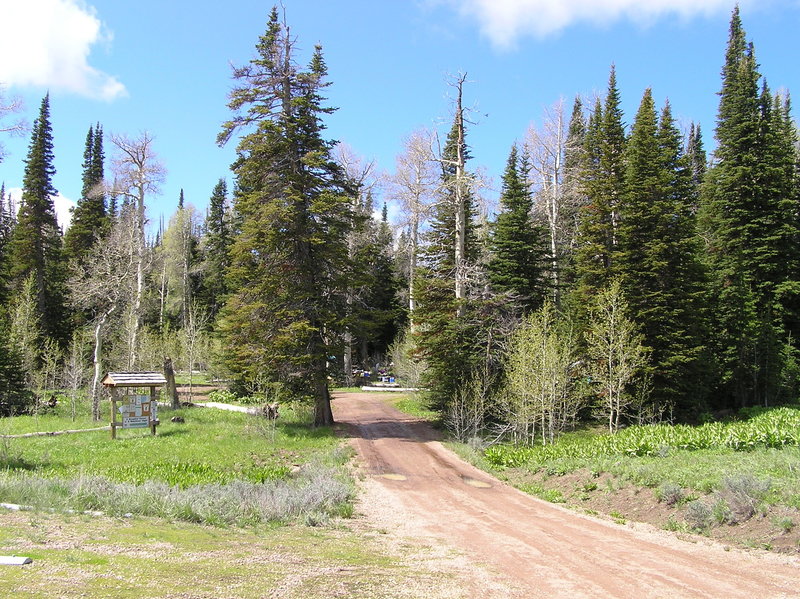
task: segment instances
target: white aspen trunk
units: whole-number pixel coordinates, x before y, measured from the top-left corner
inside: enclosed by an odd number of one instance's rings
[[[353,342],[352,334],[349,328],[346,328],[344,335],[344,349],[343,364],[346,386],[354,386],[353,369],[353,355],[352,340]],[[348,293],[348,300],[350,299]]]
[[[144,218],[145,210],[144,204],[145,190],[143,185],[138,185],[136,231],[137,235],[136,244],[136,274],[137,278],[132,317],[130,342],[129,369],[135,368],[138,358],[138,331],[140,323],[142,299],[144,290],[145,250]]]
[[[415,275],[417,267],[417,259],[419,240],[418,238],[419,234],[419,214],[415,211],[412,216],[411,228],[411,246],[409,270],[409,324],[412,331],[415,327],[414,312],[416,308],[415,283]]]
[[[159,311],[159,329],[163,330],[166,305],[168,294],[166,267],[166,258],[164,258],[162,268],[162,273],[159,297],[160,302]]]
[[[563,140],[563,110],[558,109],[557,135],[557,141],[554,153],[554,162],[552,176],[552,215],[550,216],[551,260],[554,302],[558,305],[560,297],[560,275],[558,265],[558,229],[561,201],[561,168]]]
[[[94,342],[93,361],[94,373],[91,390],[92,404],[92,414],[93,420],[98,421],[100,418],[100,399],[99,386],[103,375],[102,368],[102,333],[104,324],[111,313],[115,310],[116,306],[112,304],[111,308],[104,313],[97,322],[94,333]]]
[[[466,262],[465,258],[466,242],[466,219],[464,189],[464,173],[465,167],[463,151],[464,135],[462,97],[462,89],[464,78],[459,79],[457,90],[457,106],[456,110],[457,128],[457,151],[455,189],[455,277],[455,296],[458,303],[457,316],[463,316],[464,312],[463,301],[466,297]]]
[[[354,385],[353,372],[353,336],[350,322],[345,327],[343,338],[344,345],[343,366],[345,378],[345,383],[348,387]],[[355,300],[352,284],[348,282],[345,295],[345,313],[348,318],[352,315],[353,307]],[[351,264],[354,258],[356,241],[355,238],[354,222],[351,221],[351,226],[347,243],[348,260]],[[360,191],[353,199],[352,206],[354,214],[358,213],[360,206]]]
[[[184,327],[189,326],[189,321],[192,317],[191,312],[193,299],[190,278],[191,259],[190,250],[192,235],[192,212],[184,208],[182,233],[183,257],[182,263],[183,269],[182,275],[183,291],[183,297],[182,306]]]

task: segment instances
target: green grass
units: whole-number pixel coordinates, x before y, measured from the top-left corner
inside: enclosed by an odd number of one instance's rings
[[[631,427],[613,435],[583,431],[566,434],[556,444],[540,447],[525,447],[501,445],[488,448],[485,453],[486,463],[498,472],[508,469],[561,475],[582,469],[595,473],[608,473],[618,480],[657,490],[663,485],[673,485],[702,495],[720,489],[725,479],[733,477],[753,477],[770,482],[770,491],[764,499],[765,503],[800,507],[800,410],[787,408],[761,411],[749,420],[724,424],[720,423],[695,427],[662,425]]]
[[[207,408],[160,409],[158,435],[152,436],[147,429],[118,430],[118,438],[112,441],[109,431],[86,432],[62,436],[0,439],[0,501],[60,509],[97,510],[117,514],[128,513],[158,515],[168,518],[226,524],[302,518],[319,522],[331,515],[342,515],[351,510],[352,485],[340,471],[351,454],[330,428],[313,428],[308,425],[308,411],[301,406],[286,406],[276,423],[250,415]],[[86,417],[73,421],[59,413],[2,419],[0,429],[4,434],[86,428],[98,425]],[[171,416],[181,416],[185,423],[171,423]]]
[[[40,514],[0,514],[0,553],[31,556],[33,564],[16,568],[5,567],[0,574],[0,596],[17,598],[90,597],[145,599],[160,597],[239,597],[243,599],[270,596],[309,599],[336,597],[362,597],[383,598],[416,596],[459,597],[452,592],[453,579],[447,574],[433,573],[417,561],[412,568],[413,549],[386,548],[380,534],[353,533],[345,528],[267,527],[251,529],[221,528],[148,519],[128,520]]]
[[[405,413],[430,422],[438,425],[441,421],[441,415],[438,411],[431,409],[428,397],[425,393],[412,393],[408,394],[392,394],[389,403],[399,410]]]
[[[193,385],[205,385],[218,384],[212,380],[212,378],[210,374],[206,372],[201,372],[199,373],[194,373],[191,378]],[[175,374],[176,384],[180,386],[188,386],[189,384],[190,377],[188,372],[180,372]]]
[[[118,439],[112,440],[108,431],[89,432],[55,437],[39,437],[5,440],[6,451],[24,461],[28,470],[44,477],[86,475],[100,475],[115,481],[140,483],[151,478],[178,485],[226,482],[235,479],[257,480],[273,478],[294,465],[320,459],[340,444],[331,429],[310,427],[289,409],[283,410],[273,432],[268,423],[246,414],[203,408],[172,410],[160,408],[158,434],[152,437],[147,429],[118,430]],[[5,434],[85,428],[106,424],[84,419],[74,422],[62,416],[19,416],[2,420],[0,429]],[[185,423],[170,423],[172,416],[184,417]]]

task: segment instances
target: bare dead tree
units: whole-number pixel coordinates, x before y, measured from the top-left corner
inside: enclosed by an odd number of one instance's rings
[[[561,226],[562,190],[565,131],[563,98],[554,105],[545,109],[542,125],[538,128],[531,126],[527,134],[526,149],[530,158],[531,173],[539,201],[537,205],[538,210],[544,213],[548,228],[552,284],[554,296],[552,300],[558,304],[558,291],[560,287],[559,275],[558,250],[561,240]]]
[[[193,401],[193,376],[195,359],[197,355],[198,347],[202,340],[204,332],[210,320],[208,313],[200,308],[193,300],[189,305],[186,321],[183,330],[184,341],[189,374],[189,401]]]
[[[403,142],[404,152],[397,157],[395,171],[389,180],[391,198],[399,203],[403,220],[398,224],[408,229],[409,254],[408,301],[410,326],[414,328],[414,312],[416,308],[415,275],[419,253],[419,233],[430,215],[431,209],[440,180],[440,174],[437,168],[434,150],[435,134],[428,129],[418,129],[406,137]]]
[[[561,273],[565,258],[576,243],[578,210],[584,199],[578,185],[579,173],[575,171],[576,165],[570,166],[568,156],[571,151],[573,156],[581,149],[574,144],[580,144],[583,140],[571,140],[567,132],[568,120],[565,116],[565,103],[562,97],[554,104],[545,108],[539,127],[532,124],[527,133],[524,147],[529,159],[530,170],[526,175],[534,193],[534,216],[548,225],[550,271],[553,291],[552,300],[558,305],[563,284]]]
[[[23,107],[22,100],[18,97],[7,97],[4,86],[0,84],[0,132],[8,134],[13,137],[22,135],[28,130],[28,126],[25,120],[21,117],[9,122],[2,122],[9,116],[22,111]],[[5,147],[0,143],[0,163],[5,156]]]
[[[91,390],[93,419],[99,420],[99,387],[103,371],[103,343],[105,327],[111,316],[122,308],[128,299],[131,289],[136,283],[139,241],[134,223],[136,216],[132,211],[123,211],[119,219],[110,232],[108,238],[97,243],[87,257],[85,263],[73,265],[73,274],[68,283],[71,302],[74,307],[88,311],[93,315],[94,335],[93,366],[94,372]]]
[[[125,197],[131,201],[135,208],[133,226],[136,243],[136,287],[131,316],[131,333],[129,355],[129,368],[133,368],[137,361],[138,331],[141,323],[142,299],[144,291],[146,256],[145,223],[146,225],[145,202],[148,194],[158,194],[166,175],[166,170],[153,149],[153,138],[148,132],[143,132],[136,138],[113,134],[110,139],[118,152],[111,163],[115,178],[109,193]]]
[[[334,150],[334,158],[344,173],[349,188],[352,195],[352,212],[355,218],[365,217],[370,218],[370,214],[364,214],[365,209],[372,209],[368,205],[367,199],[379,184],[379,177],[376,170],[376,164],[374,160],[365,160],[355,154],[351,147],[345,144],[339,143]],[[353,339],[352,326],[346,325],[343,335],[344,349],[343,364],[346,386],[353,386]],[[352,222],[347,240],[348,260],[353,261],[359,241],[358,237],[363,232]],[[359,295],[363,290],[357,288],[350,282],[347,287],[345,295],[346,313],[348,317],[352,314]]]
[[[462,73],[453,84],[456,90],[455,110],[457,137],[457,144],[455,166],[456,170],[454,183],[455,187],[455,287],[455,296],[457,301],[466,299],[465,269],[466,265],[466,215],[465,198],[466,192],[464,179],[465,175],[464,134],[463,86],[466,79],[466,73]],[[463,300],[458,305],[459,315],[463,315]]]
[[[62,384],[69,392],[71,417],[72,421],[76,420],[77,397],[80,390],[83,389],[86,382],[86,363],[85,365],[86,334],[85,330],[79,330],[74,334],[67,354],[63,364],[61,376]]]
[[[475,265],[469,263],[466,257],[467,213],[467,199],[471,195],[479,199],[478,191],[484,184],[482,178],[466,171],[465,140],[465,123],[469,122],[464,115],[469,111],[463,104],[463,87],[467,80],[466,72],[452,78],[450,85],[455,89],[454,108],[454,125],[456,136],[456,149],[454,158],[445,158],[441,149],[437,153],[437,160],[442,166],[454,169],[452,178],[444,180],[440,190],[453,204],[453,212],[455,216],[454,253],[454,288],[455,296],[458,301],[457,316],[463,316],[465,307],[463,300],[466,300],[470,281],[476,271]]]

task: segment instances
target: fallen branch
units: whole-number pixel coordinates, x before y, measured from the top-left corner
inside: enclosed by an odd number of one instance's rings
[[[43,436],[53,436],[76,433],[98,431],[110,430],[110,425],[101,427],[86,429],[81,429],[58,431],[40,432],[36,432],[14,435],[0,435],[0,438],[6,439],[23,438]]]

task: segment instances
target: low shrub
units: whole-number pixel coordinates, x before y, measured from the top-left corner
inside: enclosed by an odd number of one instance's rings
[[[788,517],[781,517],[773,520],[774,525],[779,528],[783,534],[787,534],[791,532],[795,527],[795,523],[793,519]]]
[[[724,522],[735,524],[746,521],[755,515],[771,487],[771,480],[760,480],[752,476],[737,476],[723,479],[721,488],[716,493],[720,500],[724,501],[729,508],[729,512]]]
[[[41,509],[88,511],[100,511],[113,516],[135,515],[218,525],[253,525],[270,522],[284,522],[293,520],[322,522],[331,517],[345,515],[353,511],[348,507],[353,495],[353,488],[337,469],[316,465],[310,465],[302,469],[295,478],[264,481],[260,483],[238,480],[223,484],[204,484],[185,487],[152,480],[139,484],[112,481],[106,478],[94,476],[66,479],[0,474],[0,494],[5,502],[17,503]]]
[[[658,501],[664,503],[669,506],[672,506],[681,503],[685,497],[683,489],[680,486],[670,482],[664,482],[656,489],[656,497]]]
[[[696,529],[703,530],[715,524],[722,524],[735,525],[746,521],[754,516],[758,511],[771,487],[771,481],[760,480],[752,476],[726,477],[722,482],[721,487],[705,500],[697,500],[688,502],[685,517],[687,522]]]
[[[685,518],[689,525],[698,530],[704,530],[710,527],[714,521],[714,515],[711,507],[705,502],[701,500],[696,500],[687,504],[686,509]]]

